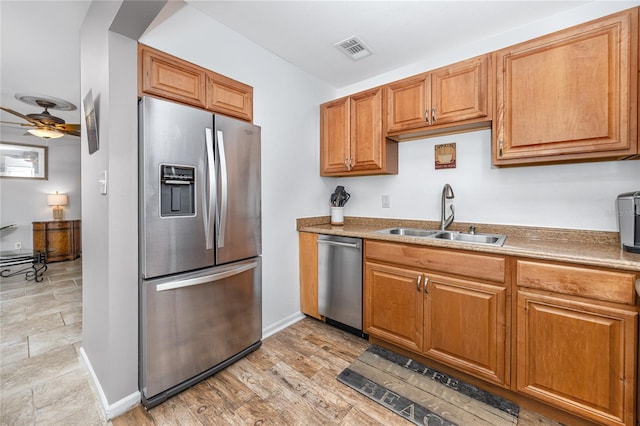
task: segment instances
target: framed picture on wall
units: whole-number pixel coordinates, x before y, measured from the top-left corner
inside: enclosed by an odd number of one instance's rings
[[[35,179],[48,180],[47,170],[48,152],[48,147],[44,146],[25,145],[12,143],[0,142],[0,178]]]
[[[85,119],[89,154],[95,153],[99,148],[98,130],[95,107],[94,101],[91,88],[83,100]]]

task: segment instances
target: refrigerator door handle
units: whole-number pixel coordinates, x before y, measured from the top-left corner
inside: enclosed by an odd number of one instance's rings
[[[218,227],[217,248],[224,247],[224,238],[226,229],[227,209],[228,199],[227,188],[228,184],[226,158],[224,143],[224,134],[222,130],[217,130],[217,136],[219,157],[219,161],[221,185],[220,210],[218,218],[219,222]]]
[[[211,128],[205,128],[205,137],[206,157],[207,161],[204,187],[209,189],[203,192],[204,219],[206,243],[206,249],[209,250],[213,249],[214,231],[214,217],[216,205],[216,185],[217,187],[214,155],[213,134]]]
[[[218,281],[229,277],[234,276],[255,268],[258,266],[258,262],[252,262],[233,269],[207,276],[184,280],[171,282],[163,284],[159,284],[155,287],[157,292],[171,290],[203,284]]]

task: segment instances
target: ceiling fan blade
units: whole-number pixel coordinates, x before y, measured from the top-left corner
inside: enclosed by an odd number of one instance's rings
[[[61,124],[54,126],[58,129],[64,131],[77,131],[79,132],[81,128],[81,125],[79,124]]]
[[[40,125],[39,121],[33,119],[25,115],[11,109],[4,107],[0,106],[0,109],[17,116],[27,121],[36,125]]]
[[[15,125],[19,126],[30,127],[38,127],[34,124],[28,123],[20,123],[4,121],[0,121],[1,124]]]
[[[81,136],[79,128],[78,130],[62,130],[64,133],[69,135],[74,136],[80,137]]]

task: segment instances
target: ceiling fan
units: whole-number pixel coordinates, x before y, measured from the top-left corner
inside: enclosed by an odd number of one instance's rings
[[[76,106],[64,100],[48,96],[16,94],[15,98],[28,104],[44,108],[44,111],[40,113],[23,114],[12,109],[0,106],[0,109],[23,119],[28,123],[19,123],[0,121],[0,123],[29,127],[28,132],[36,136],[44,138],[58,138],[67,135],[80,137],[81,124],[67,124],[64,120],[49,113],[49,109],[68,111],[76,110]]]

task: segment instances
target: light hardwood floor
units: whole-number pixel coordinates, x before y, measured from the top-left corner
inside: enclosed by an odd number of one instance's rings
[[[81,260],[50,264],[42,284],[20,278],[0,279],[0,425],[7,425],[247,425],[409,425],[407,421],[337,381],[335,377],[364,351],[368,343],[364,340],[313,319],[306,318],[264,340],[259,349],[222,371],[150,410],[146,410],[140,406],[110,421],[105,421],[86,373],[78,358],[78,350],[81,345],[81,295],[82,291]],[[523,409],[518,425],[549,425],[556,424]]]
[[[222,371],[154,408],[148,410],[138,407],[112,421],[114,426],[135,425],[377,425],[410,425],[411,423],[337,381],[336,376],[354,361],[367,347],[368,342],[311,318],[306,318],[265,339],[261,348]],[[527,410],[522,410],[518,425],[556,425],[558,424]]]

